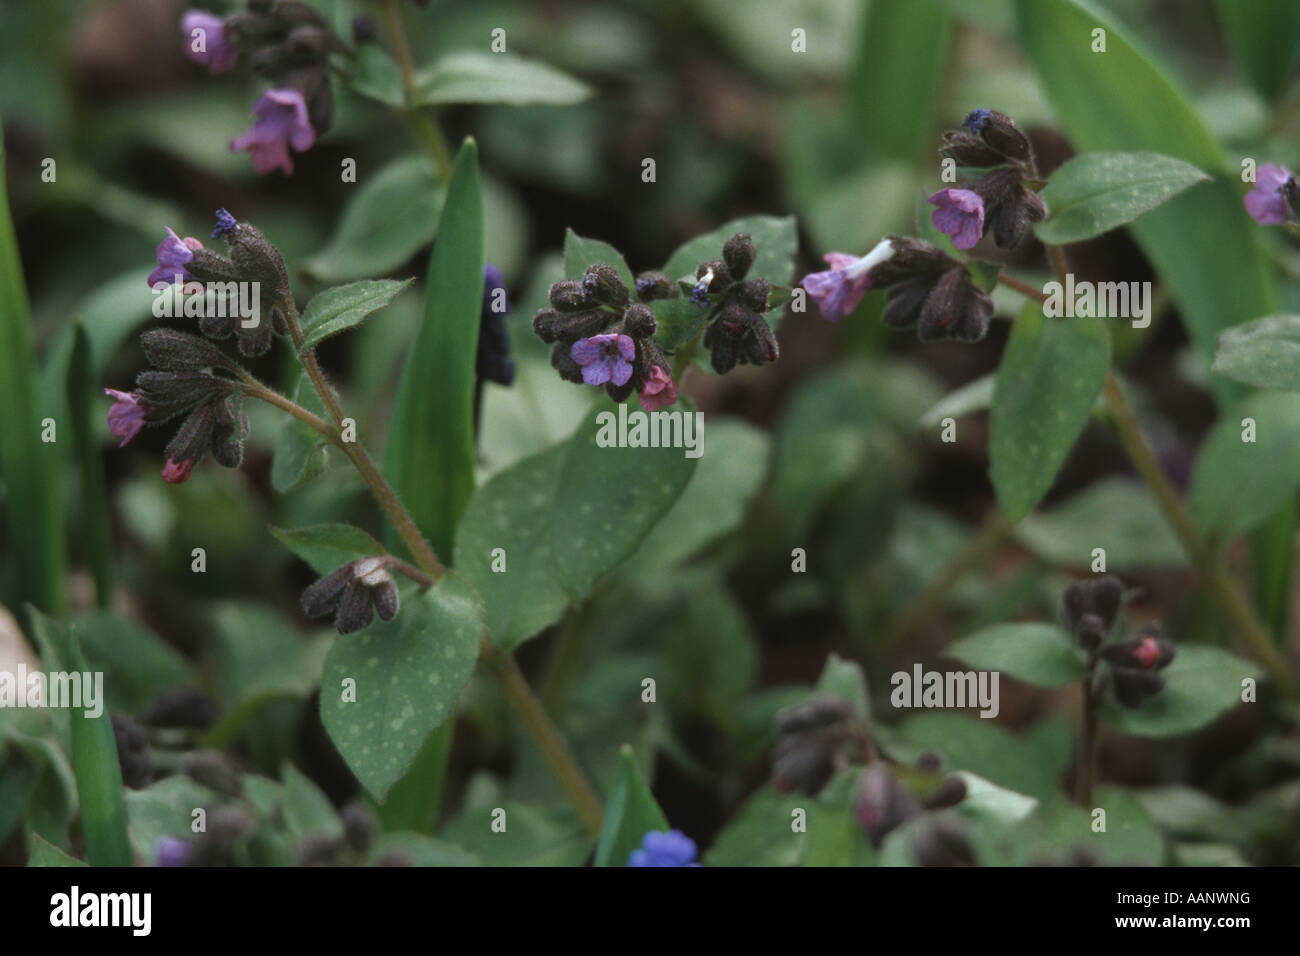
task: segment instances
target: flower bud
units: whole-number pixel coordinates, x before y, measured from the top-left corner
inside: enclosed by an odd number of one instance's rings
[[[983,142],[1006,158],[1019,162],[1026,162],[1032,154],[1030,142],[1025,135],[1007,115],[995,110],[977,109],[968,114],[963,123],[967,130],[981,138]]]
[[[1004,157],[985,143],[978,137],[970,133],[962,131],[951,130],[944,133],[942,146],[939,151],[941,157],[953,159],[959,167],[988,167],[998,165],[1004,161]]]
[[[663,273],[655,271],[648,271],[640,274],[636,279],[635,285],[638,298],[643,302],[680,297],[681,293],[676,284]]]
[[[1121,601],[1123,588],[1120,579],[1112,574],[1072,581],[1063,593],[1060,612],[1063,623],[1073,633],[1090,649],[1095,649],[1110,630],[1116,618]]]
[[[918,319],[918,336],[923,343],[946,337],[968,342],[980,341],[987,332],[993,311],[992,298],[974,285],[966,268],[959,265],[944,273],[927,296]]]
[[[139,336],[142,349],[149,363],[156,368],[171,371],[195,371],[211,368],[221,368],[238,373],[240,366],[220,350],[201,337],[169,329],[153,329]]]
[[[755,261],[756,251],[752,238],[746,233],[737,233],[730,237],[723,246],[722,257],[732,278],[737,281],[743,279]]]
[[[917,865],[921,867],[977,866],[975,854],[961,827],[957,822],[946,817],[942,817],[920,830],[913,843],[913,852]]]
[[[198,783],[220,793],[232,796],[241,796],[243,789],[242,779],[236,766],[223,752],[213,749],[205,749],[189,752],[182,758],[181,765],[182,772]]]
[[[583,384],[583,368],[571,357],[571,344],[566,342],[556,342],[551,351],[550,360],[553,367],[558,371],[562,378],[573,383]]]
[[[591,301],[622,310],[630,300],[630,294],[615,268],[602,262],[589,267],[583,277],[583,290]]]
[[[768,310],[768,301],[771,289],[771,284],[769,280],[761,277],[734,284],[728,291],[728,297],[756,313],[761,315]]]
[[[636,339],[649,337],[654,335],[657,325],[654,313],[648,306],[641,304],[631,304],[624,313],[622,329],[624,333]]]
[[[921,813],[923,809],[898,781],[885,762],[877,761],[868,765],[860,775],[854,805],[854,812],[873,846],[878,850],[886,835],[898,826]]]
[[[557,282],[552,285],[549,292],[549,301],[553,308],[563,312],[572,312],[590,308],[595,304],[585,290],[583,281],[566,279]]]
[[[148,738],[143,728],[128,715],[123,713],[112,713],[110,717],[123,783],[130,789],[141,790],[148,786],[152,779],[153,769],[148,747]]]

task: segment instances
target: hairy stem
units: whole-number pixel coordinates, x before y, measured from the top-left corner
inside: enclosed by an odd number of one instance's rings
[[[385,28],[401,77],[406,105],[405,117],[433,160],[440,179],[445,183],[449,180],[453,168],[449,149],[440,129],[431,117],[415,103],[416,87],[414,64],[398,7],[398,0],[383,0],[382,12]]]
[[[311,348],[304,348],[300,320],[291,296],[287,292],[281,301],[292,338],[307,375],[335,421],[331,425],[243,373],[248,393],[280,407],[326,436],[349,457],[417,563],[419,571],[397,558],[393,567],[427,587],[436,583],[447,571],[366,450],[359,443],[342,440],[342,412]],[[480,659],[496,679],[592,838],[599,836],[603,815],[601,802],[559,732],[523,676],[513,658],[499,650],[485,632],[481,642]]]
[[[1169,481],[1144,435],[1134,412],[1112,369],[1103,385],[1103,397],[1114,426],[1127,455],[1139,474],[1150,488],[1167,522],[1175,532],[1192,562],[1208,585],[1217,602],[1256,657],[1279,683],[1289,690],[1294,686],[1287,664],[1241,589],[1196,528],[1187,512],[1177,491]],[[1067,265],[1062,246],[1048,245],[1048,256],[1057,279],[1064,285]],[[998,280],[1036,301],[1045,301],[1045,295],[1031,286],[1002,273]]]

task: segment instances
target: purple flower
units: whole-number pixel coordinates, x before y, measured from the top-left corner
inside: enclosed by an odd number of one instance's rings
[[[884,240],[865,256],[858,258],[847,254],[833,252],[825,255],[825,261],[831,266],[830,270],[806,275],[800,284],[818,305],[822,318],[828,321],[836,321],[852,312],[871,286],[869,270],[891,257],[894,250],[889,240]]]
[[[187,865],[193,853],[193,847],[185,841],[174,837],[163,836],[159,838],[155,845],[155,855],[156,865],[160,867],[182,867]]]
[[[186,54],[192,61],[208,67],[212,74],[224,72],[234,65],[238,56],[238,50],[225,34],[224,20],[204,10],[189,10],[182,16],[181,31],[187,36]]]
[[[698,850],[695,842],[678,830],[664,831],[649,831],[644,836],[641,849],[634,850],[629,857],[627,865],[631,867],[697,867],[701,865],[695,859]]]
[[[969,249],[976,245],[982,236],[985,212],[983,198],[973,190],[945,188],[930,196],[928,202],[938,207],[932,214],[932,222],[938,230],[951,237],[956,248],[963,250]]]
[[[138,433],[145,423],[145,408],[140,404],[139,397],[133,393],[127,393],[111,389],[105,389],[105,393],[116,400],[108,414],[108,423],[112,434],[122,439],[119,447],[123,447]]]
[[[159,283],[170,284],[179,276],[182,281],[188,281],[194,278],[184,267],[193,259],[194,250],[203,249],[202,242],[190,236],[182,239],[169,227],[165,227],[168,235],[157,247],[156,256],[158,266],[148,277],[148,284],[152,288]]]
[[[633,372],[632,362],[636,351],[635,342],[630,336],[614,333],[597,335],[576,341],[570,349],[570,357],[581,366],[584,383],[595,386],[610,382],[621,387],[629,381]]]
[[[231,140],[232,151],[250,150],[255,170],[264,175],[279,167],[287,174],[292,173],[293,165],[288,149],[291,144],[295,151],[302,152],[311,147],[315,140],[316,134],[308,118],[307,107],[302,93],[294,88],[270,89],[260,98],[253,111],[258,118],[249,132]]]
[[[1284,223],[1288,220],[1290,212],[1282,191],[1284,186],[1292,177],[1290,170],[1275,164],[1264,164],[1258,167],[1254,189],[1245,195],[1243,202],[1248,214],[1259,223],[1265,225],[1275,225]]]

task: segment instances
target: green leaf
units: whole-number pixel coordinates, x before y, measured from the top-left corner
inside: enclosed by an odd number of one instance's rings
[[[1052,485],[1057,473],[1087,421],[1109,371],[1110,345],[1104,324],[1098,319],[1046,319],[1039,305],[1030,302],[1015,321],[998,369],[990,422],[990,476],[1004,512],[1013,523],[1029,513]]]
[[[133,862],[123,798],[123,785],[114,733],[107,709],[95,717],[88,716],[83,707],[73,707],[69,713],[71,756],[76,776],[87,862],[94,866],[131,866]],[[73,672],[88,672],[80,647],[76,626],[68,630],[68,665]]]
[[[1198,183],[1209,181],[1210,177],[1189,163],[1171,157],[1149,152],[1092,152],[1073,158],[1053,173],[1049,184],[1041,193],[1051,215],[1035,227],[1035,233],[1042,243],[1061,244],[1086,240],[1132,222]]]
[[[472,589],[457,575],[449,572],[432,588],[408,599],[393,622],[378,622],[359,633],[338,637],[326,658],[321,684],[320,717],[336,748],[364,788],[382,803],[390,787],[407,771],[430,732],[454,716],[457,698],[473,673],[483,629],[482,610]],[[345,700],[344,681],[355,681],[355,701]]]
[[[30,839],[31,843],[27,866],[32,867],[84,867],[88,864],[68,854],[47,840],[38,833],[33,833]]]
[[[137,622],[112,611],[99,611],[77,618],[74,623],[85,657],[91,668],[104,673],[105,705],[107,710],[140,713],[161,691],[183,685],[191,685],[198,679],[194,667],[169,644]]]
[[[756,258],[745,278],[766,278],[774,285],[788,285],[793,278],[795,254],[798,246],[797,227],[794,217],[779,217],[767,215],[758,215],[732,220],[712,231],[689,240],[672,253],[662,270],[673,282],[688,276],[694,277],[696,271],[703,262],[721,258],[724,243],[735,233],[748,233],[755,244]]]
[[[686,458],[681,448],[598,447],[600,421],[583,427],[569,442],[536,455],[494,476],[472,500],[457,535],[455,566],[486,600],[488,633],[508,651],[558,619],[569,604],[584,599],[596,581],[633,554],[654,525],[673,507],[692,477],[698,459]],[[493,570],[496,549],[504,549],[505,572]],[[617,415],[606,407],[601,414]]]
[[[704,856],[704,862],[711,866],[792,866],[798,863],[804,850],[807,834],[793,832],[791,825],[794,809],[807,808],[808,798],[801,794],[781,794],[767,782],[750,795],[714,841]]]
[[[141,860],[154,865],[157,841],[163,837],[187,840],[195,840],[192,826],[194,809],[203,808],[210,816],[221,797],[213,791],[199,784],[184,774],[177,774],[155,782],[143,790],[126,792],[125,801],[134,850]],[[255,790],[251,784],[258,778],[250,776],[246,778],[249,791]]]
[[[0,184],[0,477],[3,481],[9,554],[22,553],[22,559],[13,563],[18,592],[15,598],[28,600],[50,613],[60,613],[65,603],[65,552],[61,484],[55,477],[63,461],[59,443],[41,441],[43,415],[38,413],[37,368],[21,260],[10,216],[6,190]],[[0,164],[4,159],[3,141],[0,136]]]
[[[1188,507],[1197,525],[1210,534],[1233,534],[1249,530],[1265,521],[1300,488],[1300,394],[1288,392],[1265,392],[1252,395],[1226,411],[1205,439],[1198,453],[1188,493]],[[1253,419],[1254,441],[1243,441],[1245,419]]]
[[[301,350],[313,348],[323,340],[358,325],[371,314],[389,305],[395,297],[410,285],[413,280],[364,280],[328,289],[313,297],[302,316],[303,342]]]
[[[606,803],[602,827],[596,849],[593,865],[598,867],[626,866],[631,853],[640,847],[645,834],[650,831],[668,831],[669,824],[637,766],[632,748],[625,744],[620,749],[618,774],[612,793]]]
[[[634,292],[635,284],[633,274],[620,253],[611,245],[600,240],[585,238],[577,235],[572,229],[568,229],[565,236],[564,249],[564,265],[565,275],[570,278],[580,278],[591,265],[604,264],[613,266],[630,292]]]
[[[349,561],[364,557],[385,554],[385,548],[379,541],[361,529],[347,524],[325,524],[290,530],[269,527],[271,534],[310,566],[317,574],[326,575]]]
[[[449,555],[456,526],[475,488],[475,456],[473,416],[476,356],[483,292],[484,258],[483,206],[474,140],[466,139],[457,156],[438,230],[449,241],[436,243],[429,265],[424,318],[400,378],[383,470],[412,517],[438,554]]]
[[[1040,687],[1055,687],[1084,678],[1087,672],[1085,654],[1073,637],[1056,625],[1025,622],[993,625],[949,644],[944,653],[977,670],[998,671]]]
[[[855,661],[847,660],[832,652],[828,656],[814,690],[817,695],[832,695],[840,698],[851,705],[854,712],[860,717],[867,719],[871,717],[870,699],[865,674],[861,665]]]
[[[1269,100],[1275,100],[1283,93],[1296,65],[1297,51],[1294,39],[1300,32],[1300,5],[1274,0],[1218,0],[1216,6],[1229,45],[1239,68],[1259,93]]]
[[[1151,492],[1142,482],[1113,475],[1096,482],[1050,510],[1029,515],[1014,530],[1015,538],[1052,566],[1086,568],[1094,561],[1093,549],[1102,548],[1106,552],[1108,569],[1116,572],[1167,567],[1183,567],[1187,564],[1185,552]]]
[[[438,229],[439,215],[445,200],[445,191],[438,181],[429,159],[420,153],[398,159],[375,172],[358,170],[359,185],[350,186],[355,192],[348,200],[329,243],[304,263],[304,269],[316,278],[334,282],[356,279],[387,273],[401,266],[432,241]]]
[[[396,63],[386,50],[377,44],[370,43],[358,46],[351,61],[353,67],[347,74],[347,82],[354,92],[398,109],[406,106],[400,71]]]
[[[1144,699],[1139,708],[1131,709],[1109,702],[1103,706],[1102,718],[1121,732],[1139,736],[1158,737],[1175,736],[1190,733],[1204,726],[1241,703],[1244,678],[1259,679],[1258,667],[1220,648],[1201,645],[1182,645],[1177,648],[1174,659],[1159,673],[1166,685],[1160,692]]]
[[[104,471],[96,432],[91,423],[104,406],[103,393],[93,385],[99,380],[92,367],[90,339],[83,322],[77,321],[74,348],[69,368],[67,388],[74,447],[81,484],[82,519],[86,545],[95,582],[97,603],[103,608],[111,602],[114,582],[113,559],[108,509],[104,485]]]
[[[560,105],[581,102],[592,94],[591,87],[552,66],[503,53],[484,53],[467,49],[447,54],[417,75],[414,95],[415,105],[439,105],[457,103],[502,103],[516,105]]]
[[[860,33],[848,89],[852,119],[874,159],[913,163],[932,149],[931,142],[938,120],[939,101],[948,64],[952,30],[948,13],[937,0],[911,0],[905,3],[880,2],[871,4],[860,21]]]
[[[1300,392],[1300,314],[1280,314],[1257,319],[1224,331],[1219,337],[1218,348],[1211,370],[1240,382],[1258,387]]]
[[[1072,731],[1069,725],[1060,719],[1045,720],[1022,732],[1012,733],[994,720],[954,713],[923,712],[907,718],[899,728],[900,737],[914,749],[906,752],[896,744],[890,746],[891,755],[899,759],[913,760],[926,750],[936,750],[943,756],[945,767],[969,771],[1010,790],[1043,799],[1059,792],[1059,776],[1070,764]]]
[[[286,829],[295,837],[301,837],[311,834],[323,834],[333,837],[342,836],[342,824],[330,800],[314,782],[286,760],[281,769],[281,777],[284,787],[284,813]]]
[[[1080,152],[1108,150],[1148,150],[1187,161],[1215,177],[1214,181],[1178,197],[1132,225],[1132,234],[1170,292],[1197,350],[1206,361],[1212,358],[1217,334],[1225,327],[1275,311],[1276,304],[1269,266],[1260,247],[1260,230],[1243,209],[1238,171],[1227,163],[1213,135],[1183,95],[1115,23],[1095,12],[1095,6],[1074,0],[1014,0],[1021,48],[1028,54],[1074,148]],[[1090,41],[1095,29],[1105,29],[1106,53],[1092,53]],[[1220,399],[1231,390],[1219,387]]]
[[[283,422],[274,450],[270,477],[273,488],[284,495],[319,475],[325,469],[328,441],[322,434],[296,418],[290,417]],[[294,390],[293,399],[297,404],[321,418],[329,420],[323,403],[306,374],[301,373]]]

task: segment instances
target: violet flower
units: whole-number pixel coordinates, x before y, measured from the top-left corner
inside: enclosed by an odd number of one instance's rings
[[[1250,216],[1261,225],[1278,225],[1286,222],[1290,216],[1290,211],[1283,193],[1283,186],[1292,179],[1292,173],[1284,167],[1274,164],[1264,164],[1258,167],[1254,189],[1244,196],[1243,203]]]
[[[139,397],[133,393],[127,393],[112,389],[105,389],[105,393],[116,400],[108,414],[108,422],[112,435],[122,439],[119,447],[124,447],[141,429],[145,423],[145,408],[140,404]]]
[[[695,861],[698,852],[696,843],[679,830],[674,829],[667,831],[649,831],[644,836],[641,849],[633,850],[629,857],[627,865],[631,867],[697,867],[701,865]]]
[[[302,152],[313,146],[316,134],[308,118],[307,106],[302,93],[295,88],[271,89],[259,99],[253,111],[258,118],[249,131],[231,141],[232,151],[250,151],[255,169],[262,174],[267,174],[278,168],[290,175],[294,167],[287,148],[291,145],[295,151]]]
[[[226,34],[224,21],[210,12],[202,10],[188,10],[181,19],[181,29],[187,38],[186,54],[192,61],[208,67],[212,74],[224,72],[234,66],[238,56],[238,50]]]
[[[984,201],[978,193],[965,189],[945,188],[929,197],[928,202],[938,207],[932,214],[932,222],[937,229],[952,238],[955,247],[961,250],[970,249],[978,243],[983,232],[985,214]]]
[[[812,273],[804,277],[800,284],[818,305],[822,318],[828,321],[837,321],[853,311],[871,286],[868,272],[875,266],[889,259],[895,251],[887,238],[877,245],[870,253],[860,258],[842,253],[833,252],[825,255],[825,260],[832,268],[827,271]]]
[[[182,239],[169,227],[165,227],[168,235],[157,247],[156,252],[157,267],[148,277],[148,283],[151,289],[160,283],[169,285],[179,278],[184,282],[192,281],[193,277],[185,267],[193,258],[195,251],[203,248],[202,242],[192,237]]]
[[[617,386],[624,386],[633,374],[632,362],[636,355],[635,342],[630,336],[614,333],[593,336],[576,341],[570,349],[570,357],[581,366],[583,381],[587,384],[595,386],[610,382]]]

